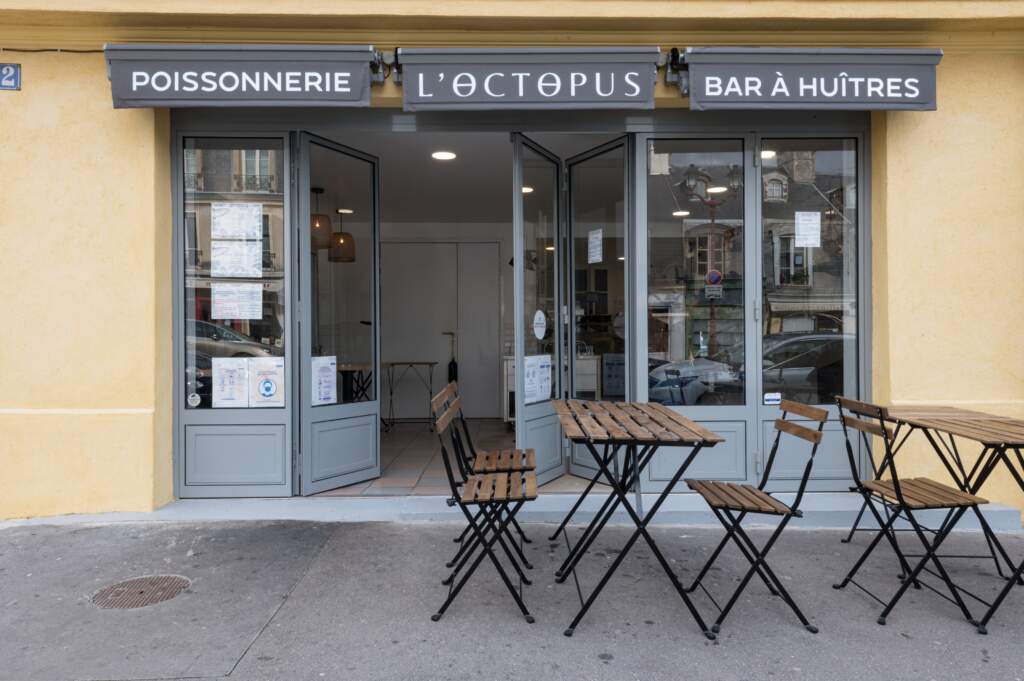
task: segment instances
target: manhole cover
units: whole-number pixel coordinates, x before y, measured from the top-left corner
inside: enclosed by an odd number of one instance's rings
[[[154,575],[131,579],[107,586],[96,593],[91,600],[97,606],[104,609],[129,609],[143,607],[172,599],[190,586],[190,580],[176,575]]]

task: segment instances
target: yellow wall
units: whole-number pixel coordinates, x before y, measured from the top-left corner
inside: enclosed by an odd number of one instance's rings
[[[876,399],[899,404],[939,402],[1024,419],[1024,227],[1024,52],[947,54],[938,67],[938,112],[890,112],[873,116],[874,168],[873,178],[874,300],[873,374]],[[1024,508],[1024,497],[1007,474],[985,486],[984,496]],[[943,478],[945,472],[919,441],[911,456],[915,472]]]
[[[219,16],[203,15],[210,3],[161,0],[144,4],[129,0],[0,0],[0,46],[100,48],[104,41],[176,40],[363,41],[384,45],[479,44],[735,44],[928,45],[948,50],[939,68],[939,111],[915,113],[877,113],[872,116],[873,329],[872,368],[875,400],[897,403],[945,402],[1024,418],[1024,356],[1018,339],[1024,334],[1024,231],[1019,224],[1024,208],[1024,2],[912,0],[902,3],[762,0],[751,2],[554,1],[429,3],[403,0],[374,9],[405,16],[345,16],[357,5],[338,0],[264,2],[236,0]],[[113,110],[102,55],[4,53],[0,59],[23,64],[25,90],[0,94],[0,274],[7,324],[0,338],[0,517],[155,508],[172,497],[170,196],[169,117],[166,111]],[[1024,497],[1005,478],[985,489],[992,499],[1024,507]],[[942,474],[930,453],[919,446],[904,456],[920,473]],[[376,104],[397,105],[399,91],[391,85],[375,94]],[[682,104],[677,95],[661,85],[657,106]]]
[[[166,391],[169,382],[170,214],[168,198],[169,143],[166,111],[113,110],[102,55],[19,54],[25,89],[0,96],[0,175],[4,190],[0,208],[0,287],[4,292],[4,321],[0,353],[0,517],[114,510],[146,510],[170,498],[169,402],[156,399],[157,390]]]

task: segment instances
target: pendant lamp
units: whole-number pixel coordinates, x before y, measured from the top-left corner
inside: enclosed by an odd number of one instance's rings
[[[338,215],[340,231],[330,234],[330,247],[327,259],[331,262],[354,262],[356,258],[355,241],[353,235],[344,231],[342,223],[343,215],[353,212],[348,209],[338,209]]]
[[[319,196],[324,193],[323,187],[311,187],[310,191],[316,198],[316,210],[311,214],[310,221],[310,226],[311,246],[313,250],[321,250],[329,248],[331,243],[331,224],[330,215],[319,213]]]

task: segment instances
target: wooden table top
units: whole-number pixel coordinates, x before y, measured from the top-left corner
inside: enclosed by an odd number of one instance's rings
[[[553,400],[553,404],[566,437],[575,442],[618,444],[693,445],[701,444],[711,446],[724,441],[722,437],[667,407],[656,403],[619,402],[572,400]]]
[[[943,405],[906,405],[890,407],[888,411],[889,417],[894,421],[915,427],[939,431],[978,442],[986,446],[999,446],[1024,447],[1024,420],[989,414],[978,411]]]

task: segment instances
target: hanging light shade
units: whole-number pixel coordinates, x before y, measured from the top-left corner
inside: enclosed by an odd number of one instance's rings
[[[355,241],[353,235],[343,230],[330,234],[330,240],[328,258],[329,262],[354,262],[356,258]],[[342,221],[339,213],[339,223]]]
[[[310,226],[311,246],[313,250],[321,250],[329,248],[331,244],[331,221],[330,216],[319,212],[319,197],[325,190],[321,187],[313,187],[309,190],[316,196],[316,207],[310,218]]]

